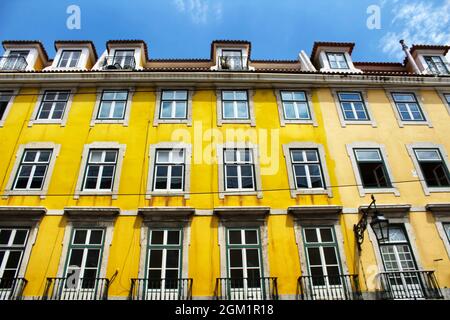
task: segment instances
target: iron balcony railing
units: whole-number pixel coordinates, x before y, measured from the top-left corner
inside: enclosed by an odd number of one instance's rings
[[[246,70],[248,69],[247,62],[247,57],[243,56],[219,56],[219,66],[221,70]]]
[[[358,300],[362,299],[362,296],[357,275],[345,275],[311,276],[307,275],[298,277],[298,299],[305,300]]]
[[[190,278],[168,279],[149,279],[143,278],[139,279],[131,279],[131,287],[129,297],[132,300],[192,300],[192,288],[193,280]]]
[[[106,70],[134,70],[136,66],[135,60],[134,56],[106,56],[103,61],[102,68]]]
[[[262,277],[253,279],[247,278],[216,278],[215,298],[218,300],[278,300],[277,277]]]
[[[379,274],[380,288],[378,293],[380,299],[402,299],[406,300],[425,299],[442,299],[443,297],[438,284],[434,271],[402,271],[400,272],[383,272]]]
[[[0,278],[0,300],[21,300],[23,297],[23,292],[26,285],[28,281],[24,278],[18,277],[20,278]]]
[[[46,286],[44,291],[43,300],[107,300],[108,296],[109,283],[110,283],[109,279],[103,278],[79,278],[78,281],[67,278],[47,278]]]
[[[25,70],[27,66],[27,63],[25,57],[16,55],[11,55],[9,56],[4,56],[0,57],[0,70],[5,71],[18,71]]]

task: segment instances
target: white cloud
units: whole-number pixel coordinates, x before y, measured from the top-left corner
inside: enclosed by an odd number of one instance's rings
[[[391,28],[399,31],[388,31],[380,40],[380,46],[384,52],[390,56],[400,59],[404,56],[399,43],[399,39],[404,39],[409,46],[413,44],[446,44],[450,43],[450,30],[449,26],[450,18],[450,0],[441,0],[440,3],[422,0],[413,2],[406,0],[395,0],[392,10],[394,16],[391,22]]]
[[[189,15],[190,19],[196,24],[204,24],[208,23],[212,19],[218,21],[220,21],[222,17],[222,3],[218,2],[211,4],[211,1],[203,0],[173,0],[174,5],[179,12]]]

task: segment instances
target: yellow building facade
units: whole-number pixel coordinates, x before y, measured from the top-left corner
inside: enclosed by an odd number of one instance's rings
[[[310,57],[302,51],[296,61],[251,60],[249,41],[213,41],[210,59],[162,60],[148,58],[147,46],[142,40],[108,41],[106,50],[98,57],[93,43],[86,41],[55,41],[56,56],[51,61],[40,42],[4,41],[5,56],[0,67],[0,171],[1,181],[0,218],[0,298],[5,299],[368,299],[437,299],[449,297],[450,273],[450,182],[448,152],[450,148],[450,69],[445,61],[448,46],[412,46],[404,63],[352,62],[353,44],[316,42]],[[370,223],[375,219],[371,196],[376,198],[376,212],[390,221],[388,238],[379,240]],[[360,249],[353,228],[366,212],[369,216]]]

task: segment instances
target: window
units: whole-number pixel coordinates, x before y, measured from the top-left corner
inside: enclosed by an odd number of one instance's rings
[[[228,275],[231,279],[230,286],[233,294],[233,289],[238,289],[234,294],[234,298],[238,298],[236,295],[247,291],[246,288],[260,288],[261,286],[260,280],[263,274],[262,267],[261,248],[259,234],[259,229],[239,229],[229,228],[227,231],[227,249]],[[254,289],[252,293],[258,294]]]
[[[428,187],[450,187],[450,177],[448,169],[445,164],[440,153],[439,149],[414,149],[415,154],[418,162],[425,181]]]
[[[76,274],[79,276],[79,281],[75,281],[75,284],[79,284],[77,288],[69,287],[71,284],[68,280],[65,284],[65,288],[72,289],[94,289],[96,286],[96,280],[99,276],[104,240],[104,229],[78,228],[74,228],[70,245],[68,251],[68,256],[65,275],[66,279]]]
[[[411,93],[392,93],[392,96],[399,114],[402,121],[425,121],[424,115],[417,101],[415,94]]]
[[[182,244],[182,233],[180,229],[151,229],[149,232],[149,239],[147,257],[147,290],[154,291],[161,291],[173,289],[178,289],[179,283],[179,279],[181,278]]]
[[[36,116],[36,120],[59,120],[63,119],[64,114],[68,101],[70,95],[70,91],[45,91],[42,98],[37,115]]]
[[[26,59],[29,53],[29,51],[23,50],[11,50],[5,60],[1,67],[1,69],[6,70],[22,70],[26,69],[27,65]]]
[[[447,67],[442,58],[443,57],[437,56],[424,56],[424,58],[427,64],[430,71],[434,74],[441,74],[445,75],[449,74],[449,71]]]
[[[104,90],[101,99],[98,113],[97,118],[99,120],[120,120],[124,119],[127,102],[129,94],[127,90]]]
[[[6,110],[11,99],[12,99],[13,93],[12,91],[0,91],[0,121],[4,120],[4,116],[6,116]]]
[[[445,233],[447,236],[448,241],[450,242],[450,223],[444,223],[443,225]]]
[[[448,105],[450,106],[450,94],[444,94],[445,99]]]
[[[304,232],[304,242],[306,253],[309,274],[311,277],[311,284],[315,287],[317,286],[327,288],[331,286],[341,285],[341,271],[338,252],[339,252],[333,229],[332,227],[319,227],[309,228],[303,228]]]
[[[327,52],[329,53],[326,53],[329,63],[331,69],[349,69],[349,67],[346,60],[345,55],[344,53],[333,53]]]
[[[183,149],[175,149],[171,150],[156,150],[156,154],[154,180],[154,184],[153,191],[180,191],[184,190],[185,159],[185,154]]]
[[[29,233],[29,229],[21,228],[6,228],[0,227],[0,290],[5,289],[10,289],[14,283],[13,279],[17,277],[24,253]]]
[[[85,177],[83,185],[83,190],[111,191],[113,186],[114,179],[116,168],[118,154],[118,150],[101,150],[98,149],[94,150],[90,150],[86,167],[85,173]]]
[[[337,93],[342,112],[345,120],[358,121],[366,121],[370,120],[361,93],[357,92],[339,92]]]
[[[366,188],[390,188],[392,187],[383,158],[379,149],[355,149],[354,151],[363,187]]]
[[[313,149],[297,149],[295,150],[291,150],[290,153],[292,168],[297,189],[306,189],[319,188],[324,189],[325,187],[320,160],[319,158],[318,151]]]
[[[403,225],[390,225],[389,230],[389,240],[383,243],[379,243],[379,246],[385,270],[386,270],[391,292],[395,298],[411,298],[411,294],[416,297],[423,297],[421,281],[418,274],[419,273],[411,272],[417,270],[416,263],[406,234]]]
[[[113,65],[117,64],[121,66],[123,68],[134,68],[135,66],[134,54],[134,50],[115,50],[114,54]]]
[[[255,190],[254,168],[253,155],[250,149],[224,149],[224,158],[225,186],[225,190]]]
[[[311,116],[309,110],[306,93],[302,91],[280,91],[283,108],[283,114],[285,120],[310,120]]]
[[[160,116],[159,114],[160,119],[187,119],[187,114],[188,94],[187,90],[163,90],[162,93],[160,109]]]
[[[248,95],[247,91],[228,91],[222,90],[222,116],[224,120],[231,119],[249,119]]]
[[[242,52],[241,50],[222,50],[222,55],[220,58],[220,69],[238,70],[242,70],[244,67]]]
[[[42,190],[47,172],[48,170],[52,154],[52,149],[26,149],[24,152],[18,169],[16,178],[14,183],[13,190]]]
[[[59,61],[58,67],[61,68],[72,68],[77,67],[81,54],[81,50],[63,50]]]

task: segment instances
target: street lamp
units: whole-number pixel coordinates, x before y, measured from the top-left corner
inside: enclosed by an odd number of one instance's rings
[[[373,195],[371,197],[372,201],[367,209],[361,209],[363,214],[357,225],[354,225],[354,231],[358,246],[358,249],[361,250],[361,246],[364,240],[364,233],[367,228],[367,221],[370,211],[373,206],[373,215],[370,224],[372,228],[379,243],[383,242],[388,241],[389,237],[389,221],[377,210],[376,205],[376,201]]]

